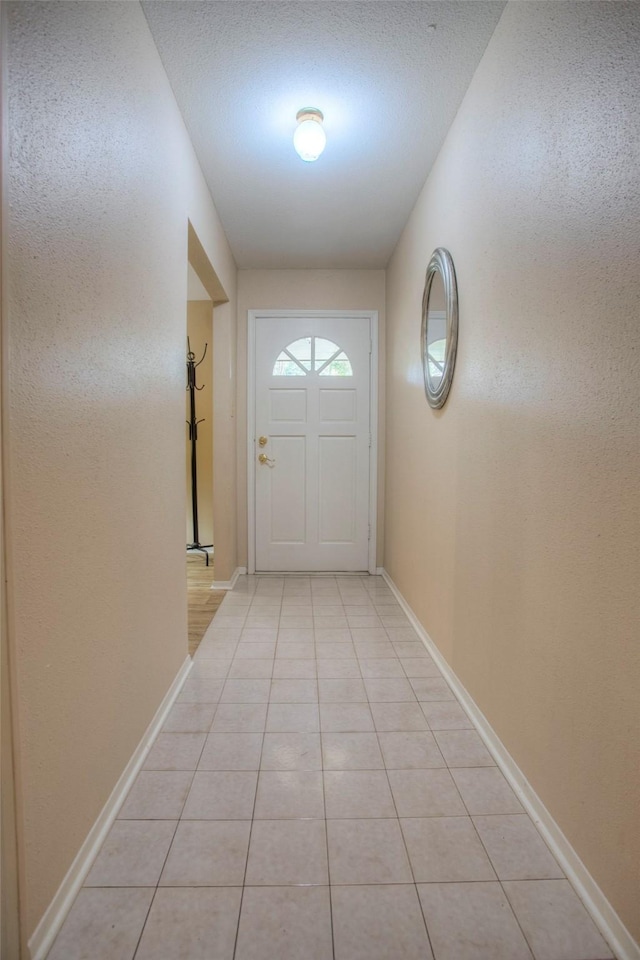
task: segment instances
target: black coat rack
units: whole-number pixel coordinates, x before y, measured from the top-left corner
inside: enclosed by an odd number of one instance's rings
[[[204,385],[197,387],[196,382],[196,369],[203,361],[206,355],[208,343],[206,343],[201,359],[196,363],[195,355],[191,350],[189,338],[187,338],[188,349],[187,356],[187,389],[190,395],[190,418],[187,422],[189,439],[191,443],[191,480],[192,508],[193,542],[187,545],[187,551],[196,551],[204,553],[207,567],[209,563],[209,554],[206,548],[214,545],[202,545],[199,540],[198,519],[197,464],[197,444],[198,424],[204,422],[205,418],[197,419],[196,414],[195,393],[203,389]]]

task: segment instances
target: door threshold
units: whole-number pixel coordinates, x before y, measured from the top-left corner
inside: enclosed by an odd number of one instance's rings
[[[252,576],[266,577],[290,577],[294,578],[309,577],[313,578],[332,577],[351,577],[358,578],[371,576],[367,570],[361,571],[265,571],[256,571]]]

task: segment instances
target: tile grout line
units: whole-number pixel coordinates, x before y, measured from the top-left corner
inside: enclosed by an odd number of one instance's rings
[[[209,729],[205,734],[205,738],[201,748],[191,780],[190,786],[181,808],[180,814],[177,820],[174,832],[161,868],[158,875],[158,879],[140,933],[137,943],[132,955],[132,960],[134,960],[139,950],[152,908],[160,888],[160,881],[176,837],[179,825],[182,821],[182,816],[192,788],[196,773],[204,751],[206,746],[207,740],[216,715],[219,702],[216,705]],[[224,689],[225,678],[222,689]]]
[[[319,681],[317,678],[318,690],[318,716],[320,747],[320,752],[321,774],[323,798],[325,838],[327,861],[327,874],[331,931],[332,953],[333,960],[335,960],[335,953],[336,949],[333,916],[333,906],[332,881],[329,848],[328,833],[328,825],[325,780],[324,781],[325,765],[323,748],[324,744],[320,718],[319,689]],[[316,678],[317,676],[317,654],[316,656]],[[314,639],[315,637],[315,628],[314,630]]]
[[[435,959],[435,953],[426,919],[420,898],[412,862],[409,853],[401,822],[386,763],[378,735],[378,731],[375,730],[376,741],[384,764],[384,772],[396,815],[396,819],[402,840],[403,846],[413,881],[414,890],[418,901],[427,937],[432,955]]]
[[[273,680],[273,676],[269,682],[269,697],[262,735],[260,754],[258,760],[256,785],[247,848],[243,880],[241,891],[240,902],[236,927],[236,934],[234,942],[233,957],[235,959],[238,947],[239,933],[243,907],[251,843],[259,785],[262,760],[263,755],[269,704]]]

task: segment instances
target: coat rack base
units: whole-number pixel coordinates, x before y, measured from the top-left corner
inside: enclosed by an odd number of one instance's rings
[[[187,544],[186,548],[188,552],[193,551],[200,552],[204,554],[206,559],[206,566],[209,567],[209,555],[208,548],[212,548],[214,544],[204,545],[197,543],[193,543],[191,544]]]

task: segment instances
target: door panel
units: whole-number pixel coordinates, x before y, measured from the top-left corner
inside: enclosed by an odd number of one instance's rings
[[[353,436],[338,437],[323,436],[319,437],[319,512],[320,524],[319,537],[320,543],[354,543],[357,535],[356,525],[357,513],[356,497],[357,491],[357,438]]]
[[[261,317],[256,320],[255,357],[255,504],[256,570],[261,571],[352,571],[368,569],[369,524],[370,370],[370,318],[285,318]],[[258,437],[267,438],[263,447],[258,444]],[[262,453],[268,459],[262,464],[258,459]]]
[[[304,544],[306,540],[306,516],[307,512],[306,497],[306,469],[307,465],[306,446],[306,436],[272,436],[270,456],[277,462],[278,470],[266,468],[265,475],[268,492],[265,502],[270,511],[270,542],[283,544],[290,543]]]

